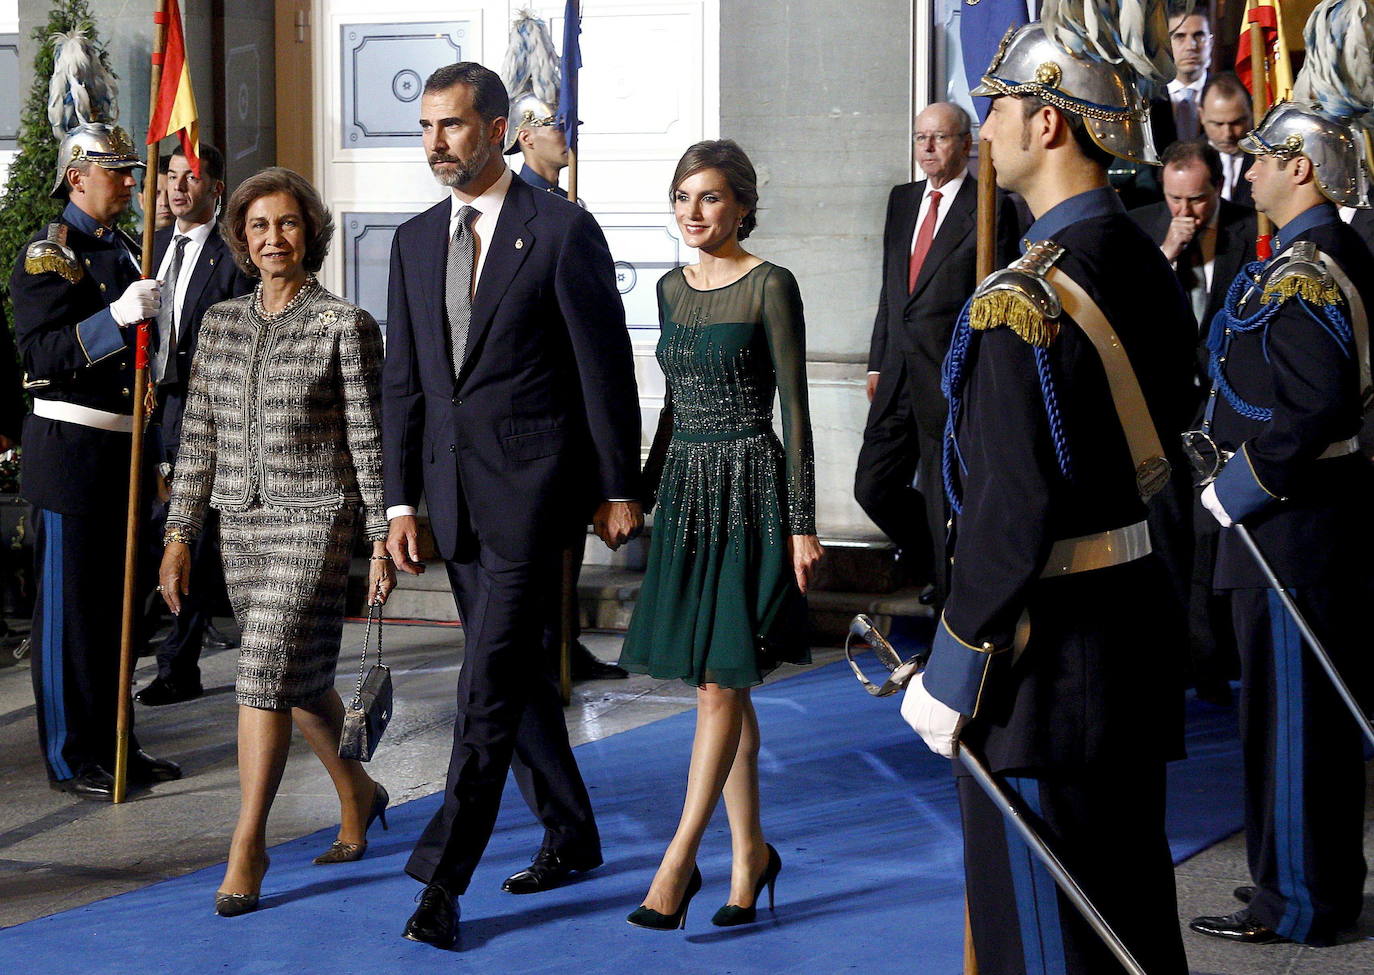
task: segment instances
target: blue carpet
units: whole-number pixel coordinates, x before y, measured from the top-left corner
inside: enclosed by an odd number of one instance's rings
[[[412,842],[439,802],[434,795],[392,809],[389,833],[374,828],[368,857],[355,864],[315,868],[309,860],[333,839],[334,827],[274,848],[262,911],[233,920],[212,916],[211,901],[222,865],[0,932],[5,968],[25,973],[320,973],[326,975],[403,972],[558,973],[926,973],[956,975],[962,968],[962,883],[958,815],[949,763],[930,754],[900,720],[895,701],[874,702],[863,694],[841,662],[755,690],[765,743],[761,766],[765,827],[783,857],[777,912],[753,927],[715,929],[708,918],[728,893],[729,850],[723,809],[705,838],[700,863],[706,886],[692,907],[686,933],[647,932],[624,924],[624,915],[639,903],[679,812],[694,719],[690,712],[582,746],[576,752],[592,793],[610,862],[581,881],[546,894],[516,897],[498,891],[502,878],[526,862],[541,838],[513,785],[508,790],[497,830],[463,904],[460,955],[442,953],[397,937],[419,887],[402,872]],[[1189,704],[1189,759],[1170,770],[1170,833],[1176,858],[1184,858],[1240,828],[1240,763],[1232,713]],[[376,770],[386,778],[385,745]]]

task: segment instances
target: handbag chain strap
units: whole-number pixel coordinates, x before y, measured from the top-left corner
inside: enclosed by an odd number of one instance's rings
[[[382,606],[380,602],[369,602],[367,624],[365,632],[364,643],[354,700],[355,702],[360,699],[366,671],[366,664],[373,626],[375,620],[377,633],[376,642],[377,665],[382,666]],[[381,592],[379,584],[378,594]]]

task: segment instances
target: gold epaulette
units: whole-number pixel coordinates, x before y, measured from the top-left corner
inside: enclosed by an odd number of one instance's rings
[[[1281,263],[1270,274],[1264,286],[1261,298],[1262,303],[1284,302],[1298,296],[1311,304],[1321,306],[1336,305],[1342,301],[1343,295],[1326,266],[1318,257],[1315,242],[1298,240],[1280,259]]]
[[[83,275],[83,270],[75,254],[66,244],[67,226],[61,223],[54,223],[49,225],[47,238],[30,243],[25,255],[25,271],[29,274],[55,273],[72,283],[79,281]]]
[[[1006,268],[989,275],[976,289],[970,306],[969,323],[974,330],[986,330],[1004,325],[1030,345],[1048,348],[1057,338],[1062,307],[1057,293],[1045,276],[1065,251],[1063,247],[1051,241],[1041,241],[1031,245],[1023,256]]]

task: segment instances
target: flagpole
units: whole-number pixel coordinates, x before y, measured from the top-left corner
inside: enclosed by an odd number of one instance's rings
[[[1269,106],[1269,77],[1268,60],[1263,28],[1258,19],[1259,7],[1254,7],[1251,12],[1250,27],[1250,51],[1252,90],[1252,112],[1255,125],[1259,125]],[[1256,256],[1265,261],[1270,255],[1273,227],[1268,215],[1257,211],[1257,227]]]
[[[121,804],[126,796],[128,757],[132,704],[131,691],[134,657],[135,604],[137,593],[138,544],[142,519],[142,471],[144,430],[147,416],[149,322],[145,320],[137,324],[130,469],[129,474],[124,583],[120,653],[113,801]],[[146,279],[152,276],[153,243],[159,142],[148,144],[143,197],[144,221],[141,260],[142,277]],[[165,0],[157,0],[154,22],[154,37],[150,82],[150,118],[156,110],[162,71],[162,52],[166,35]]]

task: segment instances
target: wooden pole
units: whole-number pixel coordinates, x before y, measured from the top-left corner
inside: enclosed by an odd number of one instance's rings
[[[578,165],[577,152],[569,148],[569,154],[568,175],[568,199],[575,204],[578,200]]]
[[[131,690],[134,655],[135,606],[137,594],[138,547],[142,517],[142,477],[143,443],[147,412],[149,322],[143,321],[137,325],[130,470],[129,477],[119,675],[113,801],[121,804],[126,797],[128,757],[132,704]],[[146,279],[152,276],[153,243],[159,144],[148,145],[143,195],[144,223],[141,260],[142,276]],[[161,58],[165,35],[165,0],[158,0],[154,20],[154,39],[150,83],[150,119],[155,112],[161,78]]]
[[[980,282],[997,269],[997,230],[996,171],[992,160],[990,143],[980,139],[979,150],[976,237],[976,275]],[[964,954],[963,969],[964,975],[978,975],[978,970],[966,896],[965,901],[964,934]]]
[[[1257,127],[1269,108],[1269,82],[1268,55],[1261,26],[1256,20],[1251,20],[1249,33],[1252,77],[1252,109],[1254,122]],[[1269,217],[1263,213],[1257,213],[1257,230],[1256,253],[1261,260],[1270,257],[1273,227]]]

